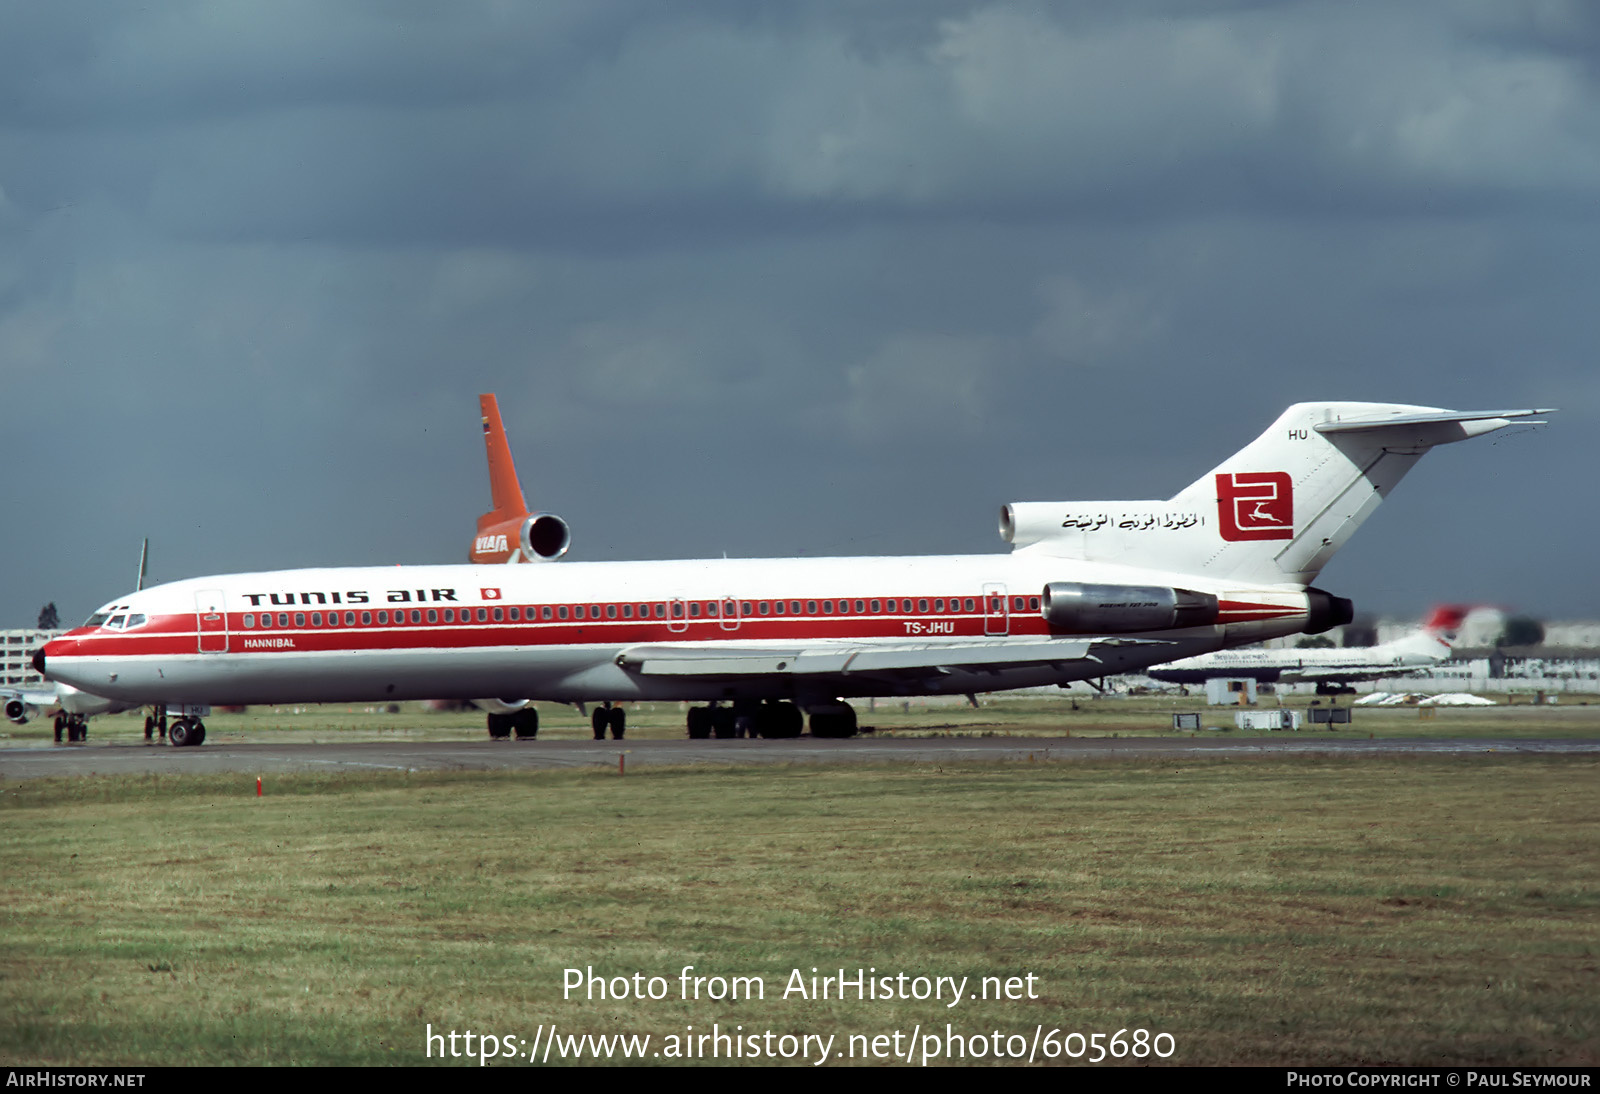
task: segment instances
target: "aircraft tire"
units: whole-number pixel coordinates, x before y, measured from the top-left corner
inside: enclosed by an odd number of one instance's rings
[[[617,740],[624,739],[626,724],[625,710],[619,708],[612,708],[609,712],[608,721],[612,739]]]
[[[591,714],[591,723],[594,740],[604,740],[609,716],[609,708],[601,706],[594,709]]]
[[[55,716],[54,723],[54,743],[61,743],[63,738],[63,731],[67,724],[67,716],[63,713],[59,713]]]
[[[146,742],[152,741],[154,735],[155,725],[155,719],[151,716],[147,716],[144,723],[144,738]]]
[[[710,711],[707,707],[689,707],[687,714],[687,730],[689,739],[698,740],[704,740],[710,738],[711,724]]]
[[[487,727],[489,738],[496,740],[502,740],[510,737],[512,727],[509,715],[490,713],[487,717]]]
[[[191,725],[187,718],[180,718],[170,724],[168,734],[168,739],[171,746],[176,747],[188,746],[191,733]]]
[[[197,747],[203,744],[206,738],[206,729],[202,721],[196,720],[188,744],[192,747]]]
[[[731,708],[723,707],[711,709],[711,722],[713,734],[717,739],[732,739],[734,735],[734,715]]]
[[[530,706],[516,712],[512,717],[515,735],[518,740],[536,739],[539,727],[537,710]]]

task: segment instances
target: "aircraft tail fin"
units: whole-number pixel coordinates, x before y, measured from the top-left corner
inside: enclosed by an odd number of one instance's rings
[[[1436,605],[1423,622],[1422,629],[1449,642],[1453,642],[1467,615],[1473,608],[1469,605]]]
[[[1436,446],[1467,439],[1549,411],[1535,410],[1454,411],[1403,404],[1329,402],[1292,405],[1261,435],[1168,501],[1013,504],[1002,511],[1001,532],[1014,546],[1069,557],[1208,575],[1259,584],[1308,584],[1424,453]]]
[[[1419,655],[1436,660],[1443,660],[1449,657],[1461,625],[1467,614],[1471,610],[1469,606],[1453,605],[1439,605],[1432,610],[1419,630],[1386,644],[1392,653]]]
[[[477,526],[481,533],[490,527],[529,515],[507,440],[495,394],[480,394],[480,405],[491,487],[492,509],[478,518]]]

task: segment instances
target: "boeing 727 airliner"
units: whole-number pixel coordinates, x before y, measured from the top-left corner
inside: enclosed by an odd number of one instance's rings
[[[43,648],[35,663],[50,678],[119,702],[173,705],[462,698],[493,708],[492,695],[574,703],[614,700],[688,700],[690,736],[721,735],[723,709],[766,736],[796,736],[808,711],[814,736],[847,736],[856,730],[849,697],[978,692],[1068,683],[1302,631],[1316,633],[1350,620],[1351,603],[1310,586],[1324,565],[1426,451],[1545,413],[1534,409],[1461,412],[1397,404],[1330,402],[1293,405],[1253,442],[1168,500],[1012,503],[1001,510],[1000,533],[1013,550],[996,555],[569,563],[558,566],[469,565],[297,570],[197,578],[122,596]],[[531,737],[538,717],[529,706],[504,715],[503,731]],[[173,744],[203,738],[203,725],[185,713],[170,728]]]

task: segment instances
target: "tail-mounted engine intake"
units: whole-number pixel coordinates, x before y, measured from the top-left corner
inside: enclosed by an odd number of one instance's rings
[[[1043,616],[1053,626],[1076,633],[1119,633],[1213,625],[1218,619],[1218,601],[1215,595],[1177,588],[1087,584],[1075,582],[1053,582],[1045,585],[1042,603]]]
[[[1304,632],[1310,634],[1321,633],[1335,627],[1350,623],[1353,619],[1353,603],[1350,599],[1336,597],[1324,591],[1313,587],[1306,590],[1308,602],[1308,620]]]
[[[553,514],[536,513],[527,517],[520,526],[519,537],[523,557],[529,561],[552,561],[559,558],[567,552],[571,541],[569,525],[561,518]]]
[[[4,714],[12,723],[22,724],[27,722],[29,716],[27,704],[19,697],[7,698],[4,704]]]

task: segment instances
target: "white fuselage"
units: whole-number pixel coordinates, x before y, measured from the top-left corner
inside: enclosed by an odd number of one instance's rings
[[[1143,668],[1155,662],[1301,631],[1308,621],[1307,592],[1295,585],[1262,586],[1018,552],[976,556],[724,560],[314,569],[195,578],[133,593],[96,614],[101,623],[70,631],[44,648],[49,677],[120,702],[239,704],[274,702],[496,697],[570,702],[643,699],[703,700],[789,698],[812,701],[851,696],[974,692],[1063,683]],[[1063,580],[1134,585],[1175,585],[1217,595],[1221,608],[1217,623],[1168,631],[1100,636],[1067,633],[1048,624],[1039,607],[1044,584]],[[827,673],[675,671],[717,651],[773,654],[778,671],[789,665],[784,654],[822,651],[891,651],[894,670],[851,673],[846,657]],[[985,665],[950,668],[938,662],[943,648],[983,649]],[[649,673],[629,653],[643,649],[659,652]],[[1060,661],[1039,654],[1053,642],[1064,652]],[[1007,661],[1010,645],[1028,653]]]
[[[1222,650],[1159,665],[1146,672],[1152,679],[1176,683],[1201,683],[1210,678],[1227,677],[1252,678],[1262,682],[1302,683],[1309,682],[1349,682],[1403,675],[1449,658],[1451,646],[1439,636],[1425,632],[1392,643],[1371,647],[1344,649],[1268,649]]]

